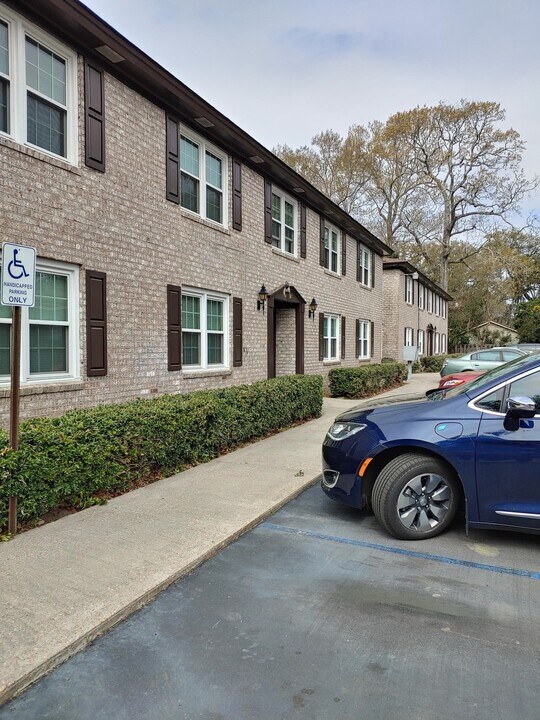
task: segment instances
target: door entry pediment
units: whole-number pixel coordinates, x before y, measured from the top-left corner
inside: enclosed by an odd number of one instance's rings
[[[295,304],[306,304],[306,301],[296,289],[295,287],[285,283],[269,294],[269,298],[279,301]]]

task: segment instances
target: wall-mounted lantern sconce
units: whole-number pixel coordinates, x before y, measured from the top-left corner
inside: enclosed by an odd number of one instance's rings
[[[413,280],[418,280],[419,278],[419,273],[416,271],[412,273],[411,276]]]
[[[268,297],[268,294],[264,284],[263,284],[260,289],[258,294],[257,307],[258,311],[262,310],[264,314],[265,304]]]
[[[318,306],[315,298],[313,298],[309,306],[309,310],[308,314],[309,318],[313,318],[314,319]]]
[[[284,297],[289,298],[291,294],[290,286],[291,285],[287,282],[284,287],[283,292]]]

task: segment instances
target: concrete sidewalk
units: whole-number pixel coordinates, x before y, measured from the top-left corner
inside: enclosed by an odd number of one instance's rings
[[[8,543],[0,543],[0,603],[2,618],[0,629],[0,705],[128,615],[154,598],[157,594],[272,513],[312,483],[321,470],[321,440],[336,414],[359,404],[370,405],[422,397],[426,389],[437,386],[439,375],[428,373],[416,375],[403,386],[367,400],[325,399],[322,417],[263,440],[120,497],[20,535]]]

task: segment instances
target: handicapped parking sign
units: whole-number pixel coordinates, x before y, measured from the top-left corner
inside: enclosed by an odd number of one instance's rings
[[[36,248],[4,242],[2,248],[1,283],[2,288],[1,299],[1,305],[33,307],[35,302],[35,282]]]

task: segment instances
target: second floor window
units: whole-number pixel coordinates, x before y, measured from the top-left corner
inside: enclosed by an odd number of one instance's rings
[[[427,290],[427,312],[432,314],[433,310],[433,294],[431,290]]]
[[[0,5],[0,131],[20,143],[26,144],[77,164],[77,122],[76,55],[52,38]]]
[[[272,193],[272,245],[282,251],[292,255],[296,255],[296,233],[297,205],[295,201],[280,191],[273,188]]]
[[[204,218],[225,226],[227,215],[226,188],[227,184],[227,156],[197,136],[181,132],[180,139],[181,200],[182,207]]]
[[[410,275],[405,277],[406,287],[406,303],[409,304],[413,304],[413,297],[414,299],[413,290],[413,279]]]
[[[419,283],[418,288],[418,305],[420,309],[424,309],[425,303],[425,287]]]
[[[360,242],[358,245],[358,252],[357,263],[358,261],[357,277],[360,283],[371,288],[372,282],[371,274],[372,270],[372,252]]]
[[[326,268],[331,271],[337,273],[339,272],[339,261],[340,249],[339,234],[337,229],[331,225],[325,223],[324,230],[325,265]]]

